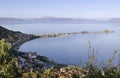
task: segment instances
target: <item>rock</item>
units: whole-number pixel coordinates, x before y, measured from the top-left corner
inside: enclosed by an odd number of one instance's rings
[[[114,33],[114,31],[110,30],[102,30],[98,33]]]
[[[89,34],[91,32],[86,31],[82,31],[81,34]]]

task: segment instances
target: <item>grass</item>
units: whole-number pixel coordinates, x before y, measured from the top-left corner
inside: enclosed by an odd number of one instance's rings
[[[117,51],[114,51],[112,57],[108,59],[106,63],[102,62],[99,62],[96,54],[95,53],[93,46],[92,48],[90,41],[89,43],[89,47],[90,51],[89,49],[88,59],[88,63],[87,61],[85,68],[84,66],[85,70],[87,70],[87,72],[82,72],[86,75],[85,76],[84,78],[120,78],[120,56],[119,54],[118,64],[117,65],[113,65],[113,62],[117,54]]]

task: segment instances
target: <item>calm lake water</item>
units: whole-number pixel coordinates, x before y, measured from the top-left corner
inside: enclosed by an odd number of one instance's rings
[[[29,52],[27,51],[31,51],[38,52],[36,53],[43,56],[47,56],[48,58],[53,60],[59,63],[70,64],[80,64],[82,59],[83,63],[84,62],[88,60],[89,45],[88,42],[89,41],[91,42],[91,46],[94,47],[96,53],[97,50],[97,56],[99,60],[99,61],[104,60],[104,61],[111,57],[112,57],[113,52],[116,50],[118,51],[117,56],[120,52],[120,24],[118,23],[100,23],[82,24],[74,24],[48,23],[40,23],[38,24],[14,24],[4,25],[4,27],[8,28],[8,29],[16,31],[20,31],[24,33],[33,34],[43,34],[48,33],[65,32],[73,32],[88,31],[97,32],[101,30],[111,30],[115,31],[115,33],[103,34],[83,34],[68,36],[64,36],[52,38],[42,38],[33,40],[25,43],[21,46],[19,50],[22,51]],[[117,63],[116,57],[114,62]]]

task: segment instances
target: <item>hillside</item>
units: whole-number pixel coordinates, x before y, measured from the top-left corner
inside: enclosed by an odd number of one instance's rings
[[[14,31],[9,30],[1,26],[0,27],[0,39],[4,39],[3,38],[7,41],[13,44],[14,46],[15,44],[16,42],[16,44],[22,40],[22,41],[28,39],[29,39],[33,36],[31,35],[25,34],[20,32]]]

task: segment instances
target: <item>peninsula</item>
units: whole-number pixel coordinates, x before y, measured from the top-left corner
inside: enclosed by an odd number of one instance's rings
[[[12,44],[12,47],[15,48],[13,49],[17,51],[22,44],[27,41],[39,38],[45,38],[52,37],[67,36],[75,35],[80,34],[104,34],[113,33],[116,31],[108,30],[103,30],[96,32],[83,31],[77,32],[63,33],[58,33],[44,34],[28,34],[22,33],[18,31],[12,31],[5,28],[1,26],[0,27],[0,39],[3,39],[4,37],[4,39]]]
[[[22,70],[23,74],[24,77],[27,74],[25,73],[32,74],[30,73],[28,72],[33,72],[32,75],[35,72],[33,71],[38,71],[38,69],[40,73],[48,71],[50,72],[49,69],[53,71],[52,73],[51,71],[51,77],[52,75],[58,77],[56,76],[60,74],[62,76],[68,76],[68,77],[70,76],[66,73],[70,73],[71,74],[70,78],[75,72],[75,76],[76,74],[82,78],[86,75],[84,73],[88,72],[88,70],[82,68],[77,66],[71,66],[57,63],[44,56],[37,55],[37,52],[22,52],[18,51],[20,46],[24,43],[30,40],[32,40],[38,38],[47,38],[51,37],[68,36],[80,34],[105,34],[114,33],[114,31],[110,30],[103,30],[96,32],[83,31],[79,32],[63,33],[59,33],[43,34],[28,34],[22,33],[18,31],[12,31],[5,28],[1,26],[0,27],[0,39],[5,39],[6,41],[11,43],[12,45],[11,51],[13,55],[13,56],[17,58],[19,65],[18,63],[18,67]],[[55,73],[57,69],[57,73],[55,75]]]

